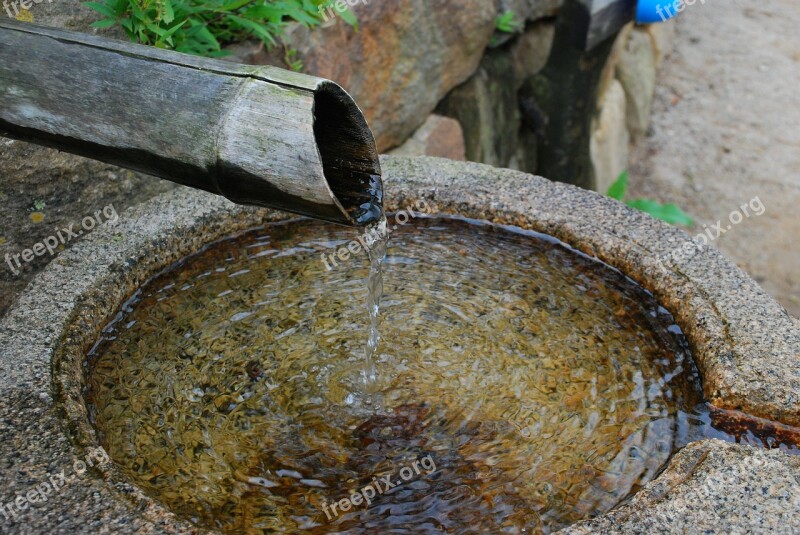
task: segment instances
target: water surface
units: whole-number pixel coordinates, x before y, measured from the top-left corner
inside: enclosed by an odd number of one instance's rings
[[[658,474],[674,451],[712,429],[685,340],[669,314],[649,294],[616,271],[542,236],[459,220],[418,219],[411,225],[394,229],[384,268],[381,342],[375,355],[375,377],[370,387],[380,399],[379,406],[364,404],[364,342],[370,321],[364,307],[370,263],[363,253],[328,270],[320,258],[353,240],[351,229],[304,221],[277,224],[215,244],[150,281],[126,304],[91,353],[88,398],[91,415],[109,455],[135,483],[185,519],[229,533],[382,533],[547,532],[606,511]],[[329,506],[386,476],[397,485],[373,499],[332,515]],[[401,480],[401,470],[428,457],[436,467]]]

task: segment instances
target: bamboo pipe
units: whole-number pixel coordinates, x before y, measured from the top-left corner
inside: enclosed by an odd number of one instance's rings
[[[0,18],[0,135],[39,144],[142,172],[224,196],[237,203],[269,207],[347,225],[363,225],[378,219],[382,198],[381,170],[374,138],[361,111],[347,93],[333,82],[276,68],[245,66]]]

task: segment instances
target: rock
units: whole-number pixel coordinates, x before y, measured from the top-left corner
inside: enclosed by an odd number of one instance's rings
[[[484,58],[477,72],[469,81],[453,90],[442,102],[437,109],[438,113],[458,120],[464,131],[467,160],[505,168],[516,151],[521,120],[517,97],[514,69],[509,53],[503,50],[489,50]]]
[[[81,220],[111,205],[118,214],[130,206],[178,186],[170,182],[119,168],[108,164],[28,143],[0,138],[0,197],[3,207],[0,217],[1,239],[0,254],[17,254],[50,236],[56,235],[57,230],[80,224]],[[13,294],[27,283],[55,257],[45,253],[26,264],[15,274],[9,269],[0,269],[0,317],[11,304]],[[36,201],[44,203],[44,207],[38,210],[45,217],[39,224],[30,217]],[[86,229],[81,237],[69,241],[55,252],[55,256],[88,234]]]
[[[612,82],[616,77],[616,69],[629,38],[630,34],[633,30],[635,24],[631,23],[622,28],[615,39],[613,47],[604,67],[598,87],[598,104],[604,97],[605,93],[609,88]]]
[[[364,112],[375,135],[379,150],[384,151],[400,145],[421,125],[443,97],[473,74],[494,31],[494,23],[497,12],[495,3],[482,0],[449,0],[432,3],[424,0],[408,0],[404,2],[381,2],[359,3],[351,8],[359,19],[359,31],[337,19],[311,30],[299,25],[290,25],[284,37],[285,43],[298,51],[297,57],[304,62],[304,72],[332,80],[343,86],[356,100]],[[262,53],[240,55],[253,63],[268,63],[282,66],[280,56]]]
[[[556,16],[560,7],[564,0],[500,0],[500,4],[498,10],[498,16],[510,12],[515,14],[514,20],[518,26],[515,32],[509,33],[497,31],[494,33],[489,46],[492,48],[497,48],[513,40],[517,36],[526,32],[526,27],[527,23],[538,21],[542,23],[542,19]]]
[[[510,47],[510,53],[515,77],[517,90],[521,86],[525,79],[539,72],[545,65],[550,54],[554,38],[555,26],[552,22],[538,22],[530,26]]]
[[[549,179],[568,183],[589,189],[595,188],[590,147],[592,128],[592,119],[596,112],[600,83],[614,47],[614,40],[608,39],[587,52],[574,47],[574,16],[580,15],[577,3],[570,1],[557,19],[551,52],[546,65],[540,72],[527,78],[518,92],[519,105],[526,127],[530,127],[537,135],[537,173]]]
[[[517,20],[524,21],[535,21],[544,18],[556,16],[564,0],[501,0],[500,5],[500,13],[504,13],[508,11],[513,11],[517,16]]]
[[[646,133],[649,125],[655,91],[656,73],[656,56],[650,34],[640,28],[636,28],[630,35],[616,68],[616,76],[622,84],[627,98],[627,123],[629,132],[634,139],[638,139]]]
[[[626,125],[626,95],[619,81],[613,80],[599,105],[599,113],[597,119],[593,121],[590,149],[596,190],[601,193],[605,194],[612,183],[628,168],[629,158],[629,146],[630,138]]]
[[[567,528],[562,532],[571,535],[641,533],[797,533],[800,529],[800,459],[775,450],[771,451],[713,440],[703,440],[689,445],[674,457],[663,475],[648,484],[627,503],[596,519],[582,522]]]
[[[401,146],[393,150],[389,154],[395,156],[426,156],[439,157],[462,161],[466,160],[465,144],[463,131],[459,122],[454,119],[438,115],[432,114],[410,139]]]
[[[656,63],[656,68],[660,67],[663,60],[668,56],[672,49],[676,30],[676,19],[671,19],[664,23],[645,25],[643,29],[647,32],[651,39],[655,55]]]
[[[509,163],[507,167],[528,173],[535,173],[538,163],[538,138],[536,132],[524,123],[520,129],[519,140],[516,152]]]
[[[91,23],[104,18],[101,14],[85,6],[83,2],[78,0],[38,0],[40,1],[30,0],[31,6],[29,10],[34,23],[53,27],[127,40],[123,30],[118,27],[101,30],[97,30],[90,27]],[[0,9],[0,17],[5,17],[6,13],[4,9]],[[8,5],[12,5],[11,0]]]

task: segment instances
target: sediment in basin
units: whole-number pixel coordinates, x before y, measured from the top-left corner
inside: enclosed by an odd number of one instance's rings
[[[652,297],[616,271],[542,237],[456,220],[425,220],[395,233],[387,263],[383,342],[379,360],[380,412],[363,407],[359,381],[364,335],[363,292],[367,266],[363,258],[352,258],[328,271],[320,256],[352,240],[352,230],[306,222],[281,223],[215,245],[148,283],[124,308],[91,354],[89,406],[108,453],[136,483],[178,513],[202,525],[227,531],[312,529],[316,531],[434,526],[449,529],[517,527],[555,528],[607,510],[657,473],[671,454],[694,433],[689,414],[700,401],[699,386],[682,335]],[[327,507],[384,475],[399,483],[398,471],[429,455],[437,469],[418,475],[365,506],[332,515]]]

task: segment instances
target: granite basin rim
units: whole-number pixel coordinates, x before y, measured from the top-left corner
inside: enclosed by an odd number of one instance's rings
[[[522,173],[475,164],[428,158],[387,158],[382,159],[388,210],[409,209],[421,198],[444,213],[512,225],[548,234],[622,271],[650,291],[673,314],[686,335],[702,377],[706,399],[721,408],[734,409],[792,425],[800,425],[800,324],[741,270],[712,249],[674,255],[692,242],[689,235],[604,196]],[[27,390],[38,395],[44,403],[61,411],[69,450],[76,459],[97,444],[82,397],[84,352],[123,300],[150,277],[213,240],[269,222],[294,217],[288,214],[237,206],[220,197],[181,188],[121,213],[117,223],[97,229],[58,257],[34,279],[0,324],[1,367],[0,384],[4,392]],[[102,499],[118,503],[132,516],[127,526],[145,525],[172,532],[203,532],[177,518],[126,481],[112,466],[102,475],[96,472],[86,484],[107,491]],[[676,479],[684,464],[672,463],[656,481]],[[730,446],[714,441],[704,441],[705,448],[724,449]],[[45,458],[49,452],[45,446],[29,455]]]

